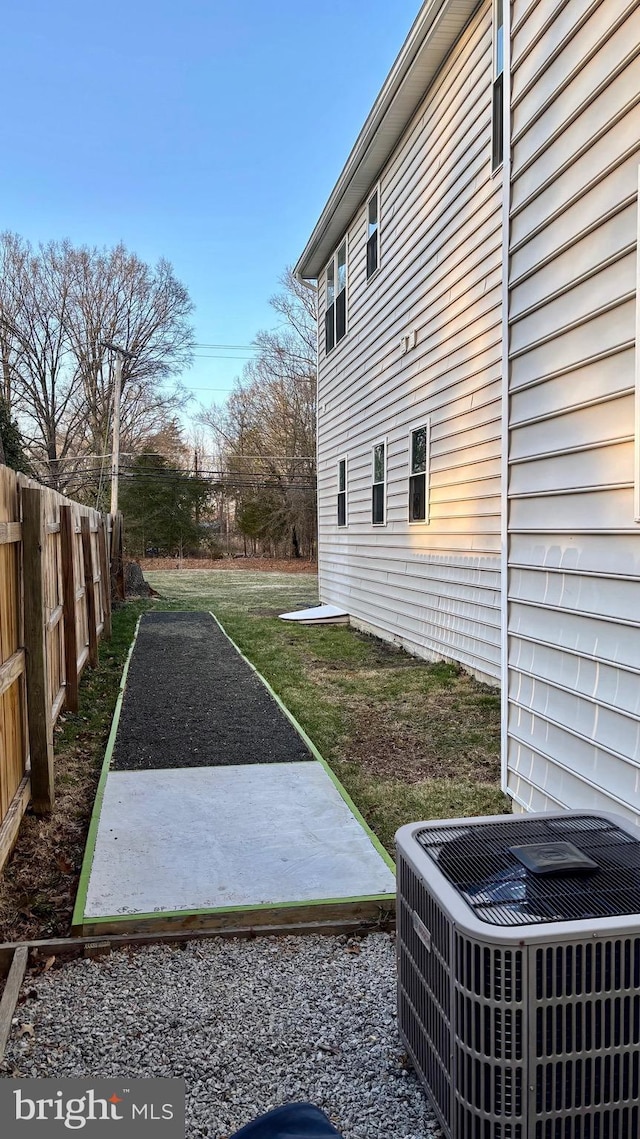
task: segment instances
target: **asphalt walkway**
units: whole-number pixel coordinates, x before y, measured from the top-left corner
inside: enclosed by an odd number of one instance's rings
[[[130,770],[260,763],[309,761],[314,757],[261,681],[207,612],[156,612],[143,616],[128,674],[112,765],[113,770]]]

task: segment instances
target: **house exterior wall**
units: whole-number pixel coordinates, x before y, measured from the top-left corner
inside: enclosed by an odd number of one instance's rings
[[[326,357],[322,333],[319,346],[318,428],[319,574],[321,602],[343,605],[355,623],[424,657],[454,659],[479,676],[496,680],[500,671],[501,268],[501,173],[491,173],[492,12],[490,0],[483,1],[458,39],[380,179],[380,269],[366,281],[366,201],[348,229],[348,333]],[[429,523],[409,523],[409,444],[411,428],[430,424]],[[386,525],[372,525],[372,446],[383,438],[387,449]],[[347,458],[347,527],[337,526],[338,462]],[[323,329],[326,304],[324,273],[319,282],[319,329]],[[416,331],[417,345],[401,355],[400,337]]]
[[[639,458],[633,432],[637,414],[636,373],[638,170],[640,159],[640,8],[629,2],[546,4],[514,0],[511,19],[512,149],[509,243],[508,644],[507,788],[521,809],[602,807],[640,820],[640,526],[633,508]]]

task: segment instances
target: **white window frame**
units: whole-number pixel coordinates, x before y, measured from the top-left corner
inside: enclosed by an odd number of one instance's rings
[[[409,456],[408,460],[409,476],[408,521],[411,526],[423,526],[429,524],[430,520],[430,444],[431,419],[427,418],[409,429]],[[425,468],[424,474],[425,484],[425,519],[411,519],[411,479],[419,476],[412,473],[412,446],[414,434],[423,428],[426,432],[426,445]]]
[[[378,182],[369,195],[367,199],[365,210],[365,228],[366,232],[365,251],[365,275],[367,284],[377,276],[380,270],[381,264],[381,200],[380,183]],[[377,264],[375,270],[370,274],[368,274],[368,248],[370,237],[373,235],[369,233],[369,209],[372,198],[377,195],[377,220],[375,232],[377,236]]]
[[[386,526],[387,522],[387,491],[388,455],[387,436],[378,439],[373,443],[371,451],[371,461],[372,465],[371,472],[372,477],[371,484],[371,524],[375,527]],[[383,485],[383,519],[379,522],[373,521],[373,488],[378,485]],[[384,477],[382,482],[375,482],[375,450],[379,445],[384,445]]]
[[[337,459],[337,509],[336,513],[337,521],[337,525],[339,529],[345,529],[348,525],[348,456],[344,455]],[[339,522],[339,503],[341,494],[344,494],[344,523]],[[340,466],[344,462],[344,491],[340,491]]]
[[[492,128],[491,137],[491,169],[493,175],[502,168],[504,160],[504,127],[505,105],[505,8],[510,0],[493,0],[492,11],[492,68],[491,113]],[[501,67],[498,71],[498,13],[500,9],[502,16],[502,22],[500,26],[502,31],[501,48]],[[499,138],[496,134],[496,109],[499,99],[501,108]]]
[[[325,331],[324,340],[325,356],[329,356],[346,337],[348,330],[348,300],[349,278],[349,248],[348,237],[345,233],[344,238],[340,241],[326,265],[324,273],[325,301]],[[327,277],[331,266],[333,266],[334,286],[335,294],[333,303],[333,345],[327,349],[327,337],[326,333],[328,312],[330,307],[328,300],[328,286]],[[337,307],[338,298],[344,290],[345,295],[344,332],[341,338],[337,338]],[[345,288],[338,293],[338,258],[343,246],[345,251]]]

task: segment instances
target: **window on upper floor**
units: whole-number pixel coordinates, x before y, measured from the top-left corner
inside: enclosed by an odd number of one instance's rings
[[[412,430],[410,434],[410,466],[409,489],[409,522],[428,522],[429,510],[429,496],[428,475],[429,453],[429,424],[427,423]]]
[[[504,0],[494,0],[493,15],[493,77],[492,100],[492,170],[496,170],[503,163],[504,85]]]
[[[375,274],[379,266],[379,216],[380,198],[378,186],[369,199],[367,206],[367,236],[366,259],[366,276],[368,280]]]
[[[325,350],[327,355],[346,334],[347,255],[347,243],[345,238],[329,263],[326,270],[326,301],[325,324]]]
[[[347,462],[346,458],[341,458],[338,463],[338,483],[337,506],[337,523],[339,527],[345,527],[347,524],[347,495],[346,491],[347,485]]]
[[[386,520],[386,441],[380,441],[374,445],[372,459],[373,470],[372,487],[372,525],[384,525]]]

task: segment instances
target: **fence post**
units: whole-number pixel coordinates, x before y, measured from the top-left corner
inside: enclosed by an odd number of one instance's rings
[[[103,635],[109,640],[112,635],[111,602],[111,592],[110,573],[107,552],[106,518],[102,514],[98,523],[98,544],[100,567],[102,602],[104,621]]]
[[[26,667],[28,727],[30,747],[32,803],[34,812],[38,814],[50,813],[54,803],[54,768],[52,719],[48,688],[46,631],[47,623],[45,608],[43,570],[46,541],[43,493],[38,489],[22,487],[23,534],[24,628]]]
[[[72,506],[60,505],[60,512],[63,595],[63,608],[65,661],[66,693],[66,707],[73,712],[78,712],[78,690],[76,606],[76,586],[74,564],[74,544],[75,530]]]
[[[91,668],[96,668],[98,664],[98,646],[96,620],[95,586],[91,539],[90,520],[88,516],[81,515],[81,533],[85,583],[85,592],[89,645],[89,664]]]

